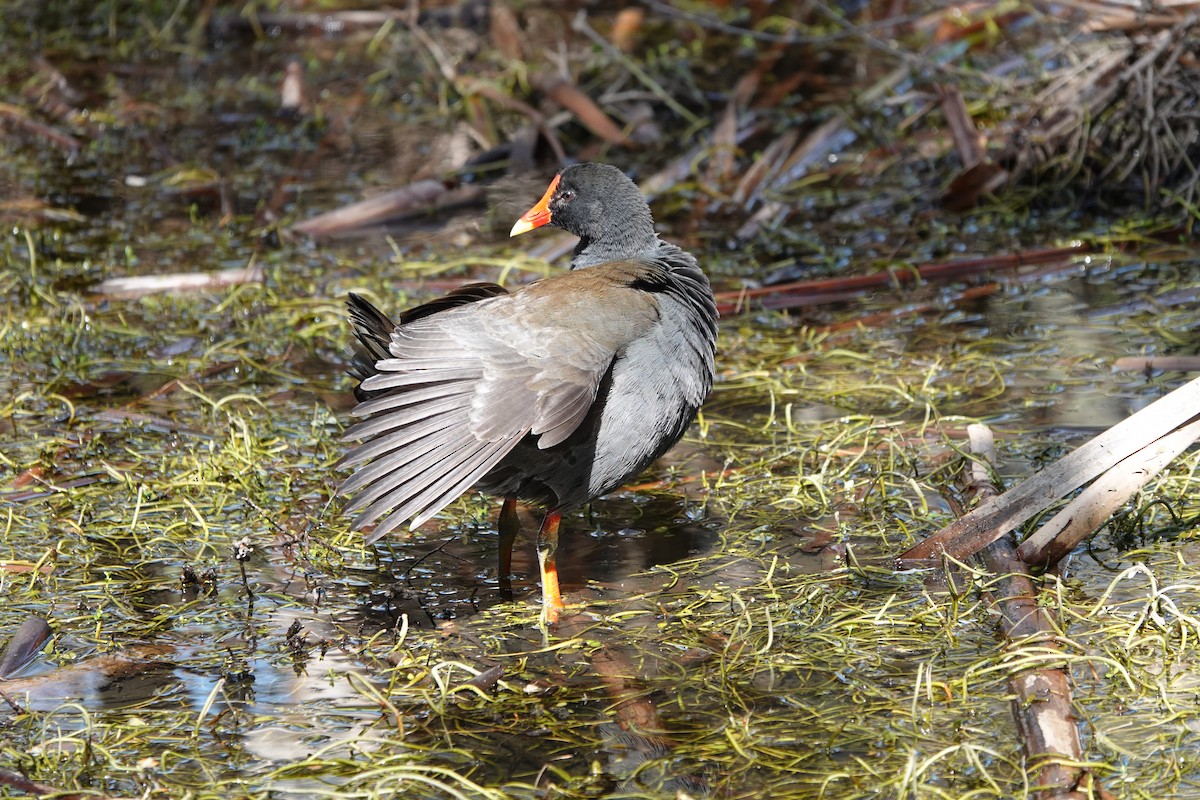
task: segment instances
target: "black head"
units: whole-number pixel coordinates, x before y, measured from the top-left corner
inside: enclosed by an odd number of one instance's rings
[[[635,184],[620,170],[610,165],[598,163],[582,163],[565,168],[556,177],[540,201],[519,219],[512,231],[512,236],[548,224],[579,236],[581,240],[577,253],[593,248],[604,253],[607,260],[638,255],[657,240],[649,207]]]

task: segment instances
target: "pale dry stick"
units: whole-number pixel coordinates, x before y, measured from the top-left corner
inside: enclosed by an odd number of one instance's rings
[[[1200,371],[1200,356],[1131,356],[1117,359],[1114,363],[1114,368],[1120,370],[1150,372],[1155,371]]]
[[[294,233],[316,237],[323,237],[420,214],[462,206],[483,201],[484,190],[477,186],[464,186],[451,189],[439,180],[426,179],[319,215],[295,224],[289,230]]]
[[[262,267],[250,262],[245,268],[235,268],[210,272],[195,272],[113,278],[101,281],[90,291],[112,297],[131,298],[149,294],[168,292],[213,291],[236,285],[262,282],[264,277]]]
[[[732,194],[732,201],[745,207],[757,201],[765,181],[778,170],[783,160],[791,153],[800,135],[796,129],[792,128],[786,130],[762,149],[757,158],[745,171],[742,178]]]
[[[639,182],[639,187],[646,198],[651,201],[668,192],[675,186],[690,176],[699,174],[699,168],[712,146],[711,141],[706,140],[681,154],[658,172]],[[768,128],[762,120],[750,121],[738,130],[735,139],[735,144],[739,146],[749,139],[764,132]]]
[[[1004,494],[986,502],[900,556],[900,563],[931,559],[944,554],[961,561],[1039,513],[1061,497],[1095,478],[1135,452],[1196,418],[1200,403],[1200,377],[1177,389],[1128,418]]]
[[[1125,459],[1090,485],[1052,518],[1022,542],[1016,553],[1028,564],[1045,568],[1055,564],[1081,542],[1093,534],[1116,510],[1200,437],[1200,417],[1192,422],[1159,439]]]
[[[444,49],[416,23],[415,6],[403,18],[411,33],[426,49],[436,64],[443,78],[463,97],[475,94],[479,95],[526,115],[539,130],[554,151],[559,163],[565,163],[566,156],[561,144],[554,132],[553,128],[543,115],[527,103],[506,94],[496,87],[485,81],[468,76],[460,76]],[[572,96],[573,101],[579,99]]]
[[[457,80],[457,72],[451,60],[444,50],[419,24],[417,9],[415,4],[410,4],[410,8],[399,16],[412,34],[425,48],[437,66],[444,79],[453,86]]]
[[[1013,709],[1020,733],[1030,782],[1035,788],[1034,796],[1042,800],[1082,797],[1076,790],[1083,776],[1083,754],[1074,713],[1071,708],[1071,691],[1065,667],[1045,667],[1036,669],[1021,669],[1008,676],[1008,682],[1013,695]],[[1018,558],[1011,536],[1004,536],[983,549],[978,556],[992,576],[987,592],[992,596],[1009,652],[1031,646],[1042,652],[1057,649],[1058,630],[1038,602],[1035,588],[1027,564]],[[974,424],[968,427],[970,450],[978,458],[972,465],[970,490],[975,497],[997,497],[999,493],[989,477],[997,460],[991,431],[986,425]]]
[[[777,45],[758,57],[755,66],[742,75],[729,94],[725,108],[711,134],[712,150],[707,172],[707,182],[712,187],[726,190],[735,173],[738,149],[736,139],[740,123],[765,74],[769,73],[783,55],[783,49]]]
[[[497,88],[482,80],[467,76],[460,76],[450,58],[442,47],[427,33],[419,26],[417,11],[414,3],[402,18],[412,34],[425,48],[435,63],[444,80],[453,87],[460,96],[466,97],[475,94],[485,97],[526,115],[538,128],[554,150],[561,163],[565,160],[565,154],[551,127],[538,111],[526,103],[506,95]]]
[[[793,151],[779,171],[767,183],[767,188],[785,183],[783,178],[785,174],[798,180],[814,166],[853,141],[856,135],[849,127],[847,115],[839,110],[830,118],[813,130]],[[779,200],[768,200],[736,231],[736,238],[743,241],[753,238],[766,226],[777,224],[793,208],[792,204]]]

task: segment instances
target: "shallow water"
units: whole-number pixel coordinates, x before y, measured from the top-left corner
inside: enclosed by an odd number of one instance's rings
[[[54,644],[1,687],[21,710],[5,709],[0,748],[7,765],[54,785],[96,787],[112,795],[273,796],[470,796],[674,797],[678,796],[1025,796],[990,608],[973,592],[951,599],[926,589],[925,575],[894,572],[890,559],[949,520],[964,423],[985,420],[995,429],[1005,477],[1014,482],[1183,382],[1183,375],[1114,372],[1118,356],[1197,353],[1197,257],[1190,242],[1078,259],[1067,269],[1007,282],[984,299],[954,304],[942,290],[883,291],[792,313],[749,313],[722,321],[720,374],[712,398],[685,441],[631,488],[567,517],[558,561],[571,613],[553,633],[537,627],[536,509],[524,513],[512,600],[498,592],[493,502],[468,496],[419,530],[366,549],[330,500],[348,400],[341,301],[348,289],[370,290],[391,310],[477,276],[519,283],[547,269],[502,234],[543,181],[494,185],[487,204],[323,243],[280,235],[272,213],[294,222],[441,170],[443,136],[456,128],[409,51],[387,38],[288,40],[128,54],[110,36],[93,63],[66,41],[53,58],[105,128],[75,157],[10,131],[0,174],[9,198],[44,202],[39,213],[4,212],[0,371],[0,636],[35,614],[51,621]],[[1184,793],[1198,778],[1195,617],[1200,599],[1189,568],[1198,515],[1194,453],[1127,516],[1073,556],[1058,593],[1090,756],[1121,798]],[[1108,230],[1105,219],[988,213],[936,223],[897,202],[919,179],[887,173],[875,185],[820,189],[796,202],[812,212],[742,248],[727,247],[735,219],[689,219],[688,185],[656,205],[665,233],[701,253],[718,289],[735,290],[785,261],[814,273],[1016,250]],[[246,267],[262,266],[264,283],[184,295],[110,296],[92,291],[105,278]],[[324,115],[296,122],[275,114],[275,88],[290,57],[304,58]],[[886,322],[833,329],[909,303],[927,308]],[[64,35],[105,23],[84,15]]]

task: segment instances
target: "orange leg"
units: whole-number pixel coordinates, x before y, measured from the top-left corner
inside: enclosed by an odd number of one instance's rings
[[[561,516],[557,511],[549,511],[546,516],[539,531],[537,542],[537,551],[539,562],[543,601],[542,620],[545,624],[556,624],[563,607],[555,556],[558,542],[559,525]]]
[[[511,599],[512,595],[510,578],[511,574],[512,554],[513,546],[519,532],[520,524],[516,509],[516,499],[510,496],[504,498],[498,521],[499,545],[499,581],[501,594],[507,599]]]

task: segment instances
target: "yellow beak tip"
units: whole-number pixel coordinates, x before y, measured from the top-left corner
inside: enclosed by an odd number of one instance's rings
[[[510,237],[514,237],[532,230],[535,226],[528,221],[522,218],[517,220],[510,232]]]

